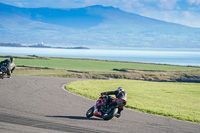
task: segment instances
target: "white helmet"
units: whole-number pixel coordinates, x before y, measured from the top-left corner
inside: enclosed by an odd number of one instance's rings
[[[118,86],[117,91],[123,91],[125,90],[121,87],[119,87]]]

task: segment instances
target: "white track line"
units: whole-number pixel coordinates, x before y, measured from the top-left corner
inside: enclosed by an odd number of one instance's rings
[[[72,94],[79,97],[92,101],[96,101],[91,99],[90,99],[77,94],[71,92],[66,89],[65,86],[66,85],[65,83],[62,87],[62,89],[68,93]]]

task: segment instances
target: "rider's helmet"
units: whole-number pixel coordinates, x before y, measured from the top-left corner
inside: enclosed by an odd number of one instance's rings
[[[119,87],[118,86],[117,91],[123,91],[125,90],[121,87]]]
[[[15,58],[11,57],[10,56],[10,60],[11,62],[15,61]]]

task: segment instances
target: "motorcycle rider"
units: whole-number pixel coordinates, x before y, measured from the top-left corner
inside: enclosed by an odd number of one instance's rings
[[[11,78],[11,74],[14,70],[15,69],[15,65],[14,60],[16,60],[12,57],[10,57],[10,60],[7,59],[1,62],[0,63],[0,67],[2,65],[6,67],[7,68],[7,72],[5,73],[7,73],[7,77],[10,78]]]
[[[106,104],[107,103],[111,102],[115,99],[110,96],[108,95],[115,95],[116,97],[116,98],[125,100],[126,102],[127,100],[127,94],[122,87],[118,87],[117,90],[113,91],[102,92],[101,95],[104,96],[102,95],[107,95],[108,97]],[[121,114],[120,114],[123,109],[124,108],[118,110],[117,118],[118,116],[119,118]]]

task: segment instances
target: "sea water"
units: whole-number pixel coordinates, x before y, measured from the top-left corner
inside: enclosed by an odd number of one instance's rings
[[[186,65],[195,66],[200,66],[200,49],[147,49],[68,49],[46,48],[40,48],[20,47],[0,47],[0,55],[30,55],[43,56],[56,57],[77,58],[97,59],[104,60],[125,61],[136,62],[155,63],[164,64],[181,65],[188,66]]]

